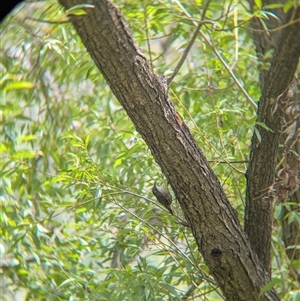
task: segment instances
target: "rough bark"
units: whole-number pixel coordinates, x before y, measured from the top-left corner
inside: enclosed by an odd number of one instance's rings
[[[155,159],[166,176],[190,225],[199,249],[212,274],[222,290],[227,300],[237,301],[260,300],[280,300],[272,289],[259,299],[259,291],[270,280],[267,274],[239,224],[236,213],[228,201],[220,184],[184,122],[176,111],[168,96],[168,89],[165,77],[155,75],[149,67],[146,60],[134,40],[119,10],[108,1],[102,0],[88,1],[96,6],[92,9],[87,9],[87,16],[71,16],[72,22],[88,51],[115,95],[121,103],[137,129],[149,147]],[[61,4],[67,8],[83,2],[79,0],[60,0]]]
[[[283,146],[281,154],[281,161],[280,170],[287,170],[288,181],[285,180],[281,186],[277,185],[282,188],[283,195],[280,201],[283,203],[283,211],[281,216],[282,230],[282,238],[286,249],[286,253],[291,262],[290,275],[300,283],[300,273],[299,269],[295,268],[300,259],[300,224],[298,218],[292,218],[289,216],[295,213],[300,213],[300,192],[299,188],[300,180],[300,134],[299,130],[300,120],[300,71],[295,78],[293,88],[294,93],[291,93],[291,100],[288,107],[287,105],[285,112],[290,112],[293,114],[287,114],[285,121],[285,130],[283,134],[282,144]],[[286,130],[290,128],[295,128],[295,130],[291,132]],[[284,204],[287,200],[290,204]]]
[[[252,246],[258,255],[266,270],[270,273],[271,251],[271,238],[273,219],[273,205],[274,195],[279,191],[274,191],[275,177],[279,154],[279,146],[282,136],[284,122],[286,115],[285,111],[280,108],[288,102],[289,85],[290,85],[294,76],[299,59],[300,47],[300,36],[299,23],[290,23],[300,18],[300,8],[289,10],[289,13],[284,15],[282,11],[278,10],[274,12],[280,19],[263,20],[270,29],[274,29],[286,23],[292,24],[279,30],[267,33],[258,19],[253,19],[252,26],[257,30],[262,30],[253,32],[254,41],[256,46],[259,59],[268,51],[272,48],[274,49],[274,54],[271,60],[271,64],[269,70],[261,70],[260,77],[262,91],[262,95],[259,103],[258,116],[257,121],[266,125],[271,130],[267,130],[257,124],[256,128],[259,132],[261,137],[261,142],[255,133],[253,134],[249,166],[247,172],[247,185],[245,219],[245,230],[248,235]],[[253,6],[253,2],[249,1]],[[264,4],[268,4],[266,0]]]

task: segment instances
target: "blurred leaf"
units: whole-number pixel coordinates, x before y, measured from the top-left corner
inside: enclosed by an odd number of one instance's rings
[[[86,9],[90,9],[94,8],[94,5],[90,4],[78,4],[73,6],[67,10],[66,11],[66,15],[69,16],[73,15],[78,16],[82,16],[87,14],[87,13]]]
[[[24,81],[17,81],[15,82],[11,82],[4,87],[3,91],[6,92],[13,90],[24,89],[31,89],[35,87],[35,84],[30,82]]]

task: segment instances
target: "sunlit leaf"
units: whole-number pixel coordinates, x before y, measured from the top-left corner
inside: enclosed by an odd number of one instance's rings
[[[6,92],[13,90],[26,89],[31,89],[35,87],[35,84],[31,82],[23,81],[14,81],[16,82],[11,82],[4,87],[3,91]]]
[[[66,11],[66,15],[69,16],[73,15],[78,16],[82,16],[87,14],[88,9],[90,9],[94,8],[94,5],[90,4],[79,4],[74,6],[73,6],[67,10]]]

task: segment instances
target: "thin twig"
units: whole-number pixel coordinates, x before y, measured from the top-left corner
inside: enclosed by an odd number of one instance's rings
[[[255,110],[257,110],[258,106],[257,105],[251,97],[243,87],[237,78],[234,73],[228,65],[224,58],[221,55],[210,40],[203,34],[205,33],[200,32],[201,35],[212,49],[215,54],[221,62],[227,71],[231,76],[235,83],[239,88],[246,98],[248,100]]]
[[[194,43],[200,29],[203,24],[208,23],[213,24],[215,23],[213,21],[205,20],[199,22],[195,31],[192,37],[180,60],[176,66],[173,72],[173,73],[167,80],[168,85],[170,85],[170,84],[182,66],[188,54]]]
[[[218,160],[216,159],[214,160],[208,160],[209,163],[215,163],[216,161],[218,162],[218,164],[236,164],[249,163],[249,161],[247,160],[233,161],[217,161]]]

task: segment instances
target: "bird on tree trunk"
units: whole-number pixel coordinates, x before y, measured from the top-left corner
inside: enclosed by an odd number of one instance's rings
[[[173,212],[171,208],[172,198],[172,197],[168,189],[162,186],[157,186],[155,181],[152,191],[153,193],[156,198],[161,205],[163,205],[173,216]]]

